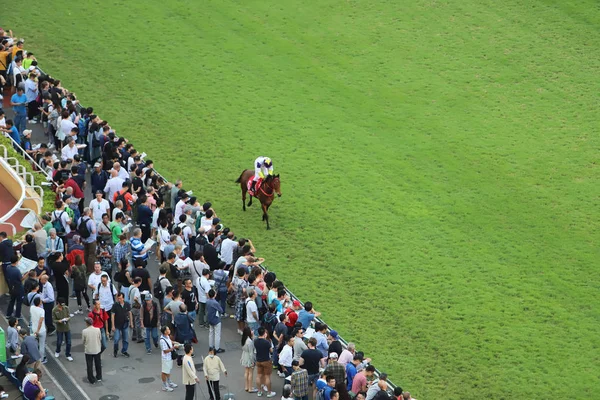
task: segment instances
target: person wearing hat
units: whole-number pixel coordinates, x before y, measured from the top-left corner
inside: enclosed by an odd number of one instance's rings
[[[32,131],[27,129],[23,131],[23,136],[21,142],[21,146],[25,152],[31,156],[33,156],[37,151],[32,149],[31,139],[31,135]]]
[[[288,322],[287,320],[286,325],[288,328],[288,333],[291,334],[293,333],[295,326],[296,323],[298,319],[298,312],[302,307],[302,306],[299,300],[293,300],[291,307],[288,307],[285,311],[285,312],[288,316]]]
[[[144,304],[141,309],[141,327],[146,331],[145,340],[145,345],[147,354],[152,354],[150,339],[151,338],[156,349],[159,345],[158,338],[158,321],[159,323],[158,304],[154,300],[152,295],[148,293],[144,297]]]
[[[266,176],[273,176],[273,165],[272,160],[268,157],[261,156],[256,159],[254,163],[255,174],[253,178],[251,191],[255,192],[256,188],[261,186],[259,185]]]
[[[335,352],[338,356],[342,354],[343,348],[343,347],[339,339],[339,336],[336,330],[330,330],[327,339],[329,344],[328,351],[328,352],[331,358],[331,353]]]
[[[91,185],[92,193],[96,193],[101,192],[101,194],[104,194],[104,189],[106,185],[109,178],[108,172],[102,169],[102,166],[100,162],[96,162],[93,166],[93,170],[91,173]]]
[[[325,369],[325,375],[331,375],[335,377],[337,383],[344,383],[346,375],[345,369],[342,365],[338,363],[338,354],[335,352],[331,352],[329,356],[329,360],[327,365]]]

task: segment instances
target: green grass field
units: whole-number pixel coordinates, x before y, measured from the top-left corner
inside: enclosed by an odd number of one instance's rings
[[[598,139],[600,16],[596,1],[377,1],[177,1],[77,2],[54,0],[51,7],[5,7],[2,25],[14,28],[47,69],[152,158],[168,179],[183,178],[185,187],[213,202],[227,224],[240,235],[252,238],[267,262],[301,299],[313,301],[328,321],[373,358],[376,365],[419,399],[600,398],[600,331],[598,249],[599,210]],[[243,214],[236,178],[259,155],[270,155],[282,179],[283,196],[271,208],[272,231],[265,231],[256,205]]]

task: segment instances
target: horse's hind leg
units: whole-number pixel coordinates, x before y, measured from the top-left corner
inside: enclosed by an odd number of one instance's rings
[[[250,198],[249,202],[248,203],[248,207],[252,205],[253,196],[249,196]]]

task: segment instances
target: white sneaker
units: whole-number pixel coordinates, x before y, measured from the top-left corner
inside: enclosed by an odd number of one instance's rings
[[[243,331],[239,329],[237,329],[237,333],[241,335],[243,334]]]
[[[21,354],[17,355],[11,355],[11,359],[18,359],[24,356]]]
[[[285,376],[285,374],[280,371],[277,372],[277,373],[279,377],[280,377],[284,378]]]
[[[172,392],[173,390],[172,388],[167,386],[168,387],[163,386],[162,389],[164,391],[168,392]]]
[[[269,398],[274,397],[276,394],[277,393],[273,391],[269,393],[268,393],[266,397]]]
[[[16,370],[12,368],[6,368],[6,371],[10,373],[15,373]]]
[[[67,356],[69,357],[66,357],[68,361],[73,362],[74,360],[71,356]]]
[[[56,357],[54,358],[59,358],[60,354],[61,353],[55,352],[54,356]]]
[[[172,388],[176,388],[178,385],[172,382],[169,382],[168,385]]]
[[[74,316],[74,314],[70,314],[70,318],[73,318]]]

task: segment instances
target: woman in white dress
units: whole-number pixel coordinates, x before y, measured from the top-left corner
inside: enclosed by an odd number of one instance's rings
[[[240,362],[245,369],[244,373],[245,381],[245,391],[251,393],[257,393],[258,389],[253,387],[253,380],[254,370],[256,362],[255,350],[253,340],[253,335],[252,331],[249,327],[245,327],[242,334],[241,345],[242,343],[242,354]]]

